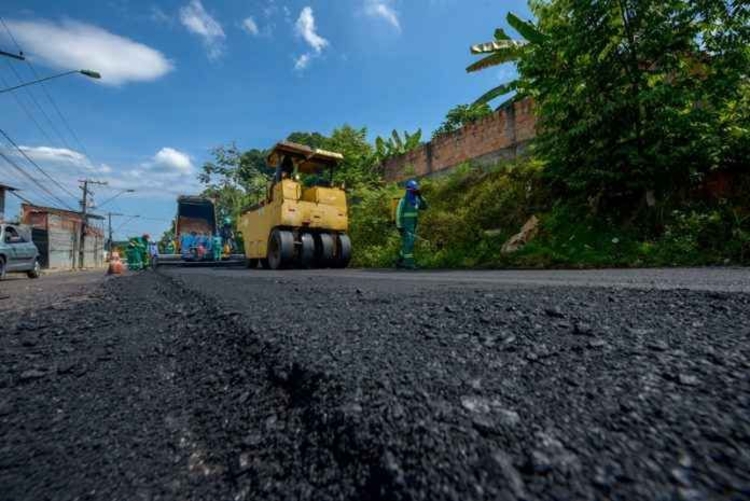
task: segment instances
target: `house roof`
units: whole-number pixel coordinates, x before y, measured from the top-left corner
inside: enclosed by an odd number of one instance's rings
[[[38,212],[51,213],[63,216],[82,218],[83,215],[82,212],[77,211],[73,211],[51,207],[32,205],[24,203],[22,206],[24,212]],[[88,219],[102,220],[106,219],[104,217],[99,215],[93,214],[87,214]]]

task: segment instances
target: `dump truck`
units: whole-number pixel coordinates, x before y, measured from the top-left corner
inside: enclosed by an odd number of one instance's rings
[[[244,263],[244,256],[231,254],[231,246],[228,252],[225,246],[228,242],[226,236],[222,239],[222,249],[218,261],[211,250],[214,243],[213,237],[218,234],[225,235],[225,231],[218,227],[215,205],[211,199],[203,197],[183,195],[177,198],[177,212],[174,223],[175,233],[172,252],[160,253],[158,257],[158,264],[186,264],[223,265],[240,264]]]
[[[260,264],[263,268],[344,268],[350,263],[352,252],[351,242],[348,234],[348,214],[346,194],[343,186],[334,186],[333,173],[344,157],[340,154],[289,142],[280,142],[272,150],[267,159],[268,166],[275,169],[273,181],[268,186],[264,200],[244,210],[239,223],[239,229],[243,236],[248,267],[254,268]]]

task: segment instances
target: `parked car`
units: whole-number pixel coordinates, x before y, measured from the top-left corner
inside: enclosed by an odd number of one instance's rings
[[[23,228],[15,225],[7,224],[0,224],[0,280],[4,278],[7,273],[23,272],[27,274],[29,278],[39,278],[41,271],[38,249],[32,241],[29,232]]]

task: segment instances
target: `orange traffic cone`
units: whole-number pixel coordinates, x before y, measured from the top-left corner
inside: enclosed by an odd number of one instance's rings
[[[123,273],[124,267],[118,252],[113,252],[110,261],[108,271],[108,275],[120,275]]]

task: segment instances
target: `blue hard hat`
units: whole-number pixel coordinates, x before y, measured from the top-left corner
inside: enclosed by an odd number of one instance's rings
[[[406,190],[409,191],[415,191],[419,190],[419,186],[417,181],[415,180],[409,180],[406,184]]]

